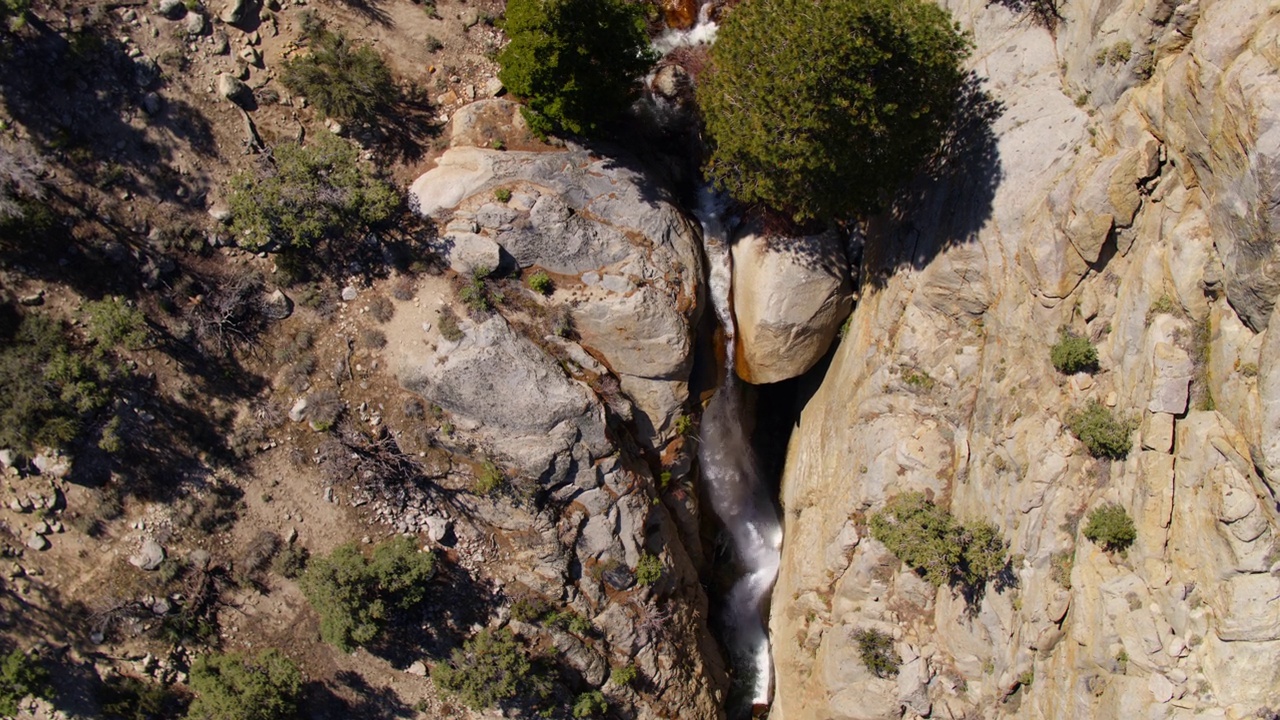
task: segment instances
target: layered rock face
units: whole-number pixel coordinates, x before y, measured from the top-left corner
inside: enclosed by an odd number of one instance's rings
[[[774,720],[923,717],[1132,718],[1250,717],[1280,707],[1280,583],[1273,572],[1278,524],[1274,487],[1280,479],[1280,348],[1275,308],[1280,272],[1274,222],[1280,199],[1272,168],[1280,154],[1280,19],[1274,3],[1240,0],[1080,2],[1065,4],[1056,36],[998,2],[956,0],[947,4],[977,43],[972,64],[986,94],[971,96],[950,160],[890,216],[878,219],[868,233],[860,302],[821,387],[806,407],[791,443],[782,487],[785,527],[782,571],[773,597],[771,627],[778,678]],[[1010,572],[970,596],[924,583],[868,534],[867,519],[890,497],[909,490],[924,490],[960,519],[996,522],[1010,545]],[[1069,412],[1095,400],[1135,425],[1133,449],[1121,460],[1093,459],[1065,426]],[[1109,501],[1123,505],[1136,522],[1137,540],[1127,553],[1106,552],[1080,534],[1087,511]],[[1095,375],[1062,376],[1048,355],[1063,328],[1095,341],[1102,366]],[[862,628],[890,632],[902,662],[896,677],[878,678],[863,666],[854,636]]]

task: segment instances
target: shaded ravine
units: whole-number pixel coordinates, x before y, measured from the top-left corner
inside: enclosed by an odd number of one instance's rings
[[[782,533],[777,512],[751,443],[743,397],[743,387],[734,370],[735,327],[731,307],[732,261],[722,218],[723,206],[709,188],[700,192],[697,215],[702,224],[704,249],[708,262],[708,286],[724,335],[725,351],[724,381],[705,408],[701,423],[699,458],[705,495],[732,540],[737,563],[744,571],[724,598],[725,643],[736,678],[728,709],[731,718],[750,717],[753,706],[766,706],[771,702],[773,678],[770,646],[763,608],[779,570]]]

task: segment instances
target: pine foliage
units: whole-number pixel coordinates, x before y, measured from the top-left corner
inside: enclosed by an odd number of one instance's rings
[[[797,220],[828,219],[876,210],[887,195],[911,177],[936,147],[951,116],[962,77],[960,64],[969,46],[944,9],[923,0],[754,0],[738,5],[721,29],[711,51],[712,69],[700,82],[698,96],[712,149],[707,174],[742,203],[757,203],[792,214]]]
[[[581,135],[594,134],[625,110],[638,94],[638,79],[648,71],[655,60],[644,29],[642,5],[621,0],[509,0],[504,27],[511,41],[497,57],[501,68],[498,77],[510,92],[526,103],[525,116],[533,131],[543,134],[560,131]]]

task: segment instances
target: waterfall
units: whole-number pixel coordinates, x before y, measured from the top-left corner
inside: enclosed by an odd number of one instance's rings
[[[701,190],[696,214],[703,225],[704,250],[709,264],[709,286],[713,303],[725,333],[726,353],[725,379],[702,415],[699,456],[706,494],[714,511],[731,535],[735,553],[745,571],[727,595],[725,613],[727,628],[726,645],[752,705],[769,705],[772,691],[772,663],[763,606],[777,576],[780,561],[781,529],[775,507],[763,480],[743,420],[742,387],[734,369],[735,327],[731,306],[732,260],[723,220],[724,202],[709,188]]]
[[[713,43],[719,26],[711,20],[712,2],[703,2],[699,10],[697,21],[693,27],[686,30],[668,29],[652,41],[653,46],[660,54],[665,55],[678,48]]]

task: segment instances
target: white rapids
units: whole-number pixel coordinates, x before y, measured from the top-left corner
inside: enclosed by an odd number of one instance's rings
[[[758,467],[751,443],[743,427],[742,388],[734,370],[735,328],[731,306],[732,260],[722,219],[723,203],[709,188],[702,189],[696,213],[703,226],[704,249],[709,265],[709,286],[714,306],[726,336],[726,369],[724,382],[714,395],[702,416],[699,458],[708,499],[731,536],[738,559],[747,572],[733,585],[726,599],[727,643],[733,665],[750,691],[752,705],[766,705],[771,701],[773,677],[770,644],[764,618],[764,605],[778,573],[782,535],[777,514]]]

